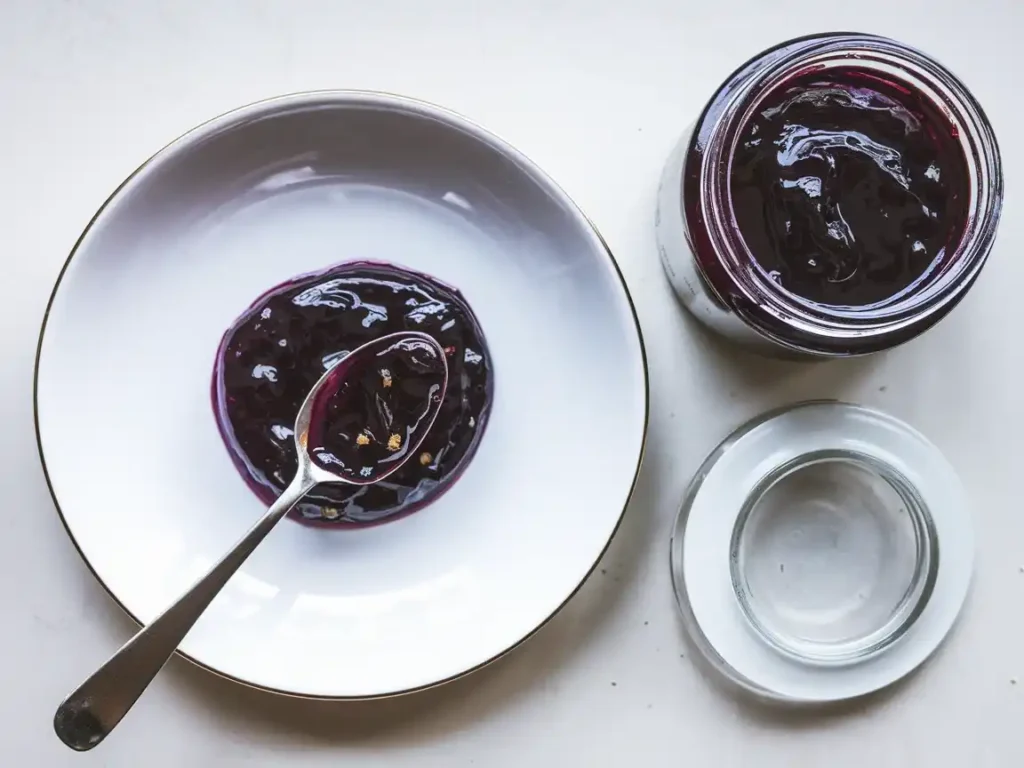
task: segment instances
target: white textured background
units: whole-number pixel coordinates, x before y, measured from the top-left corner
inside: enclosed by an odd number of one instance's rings
[[[0,0],[0,351],[0,617],[0,766],[243,766],[687,766],[795,768],[1020,767],[1024,763],[1024,510],[1021,506],[1024,348],[1021,334],[1024,228],[1016,204],[1017,179],[1024,176],[1021,42],[1024,6],[1015,0],[861,0],[857,2],[730,0],[521,0],[517,2],[341,0]],[[49,498],[35,451],[31,407],[31,373],[38,326],[53,280],[82,227],[119,181],[154,151],[196,123],[246,102],[289,91],[332,87],[380,89],[417,96],[458,110],[507,138],[548,170],[594,219],[615,252],[640,310],[652,375],[652,425],[647,463],[626,521],[600,570],[564,612],[526,646],[491,668],[438,691],[387,702],[336,705],[295,702],[245,690],[174,660],[107,743],[88,755],[72,755],[51,734],[52,709],[73,686],[133,630],[91,577],[66,538]],[[883,33],[925,49],[961,75],[985,107],[1001,141],[1008,184],[1005,214],[993,258],[971,295],[951,317],[921,340],[873,360],[816,365],[768,363],[727,350],[683,318],[662,278],[651,235],[653,196],[661,164],[678,134],[722,79],[744,59],[787,37],[838,28]],[[882,407],[924,430],[959,468],[975,503],[980,552],[975,587],[963,624],[933,664],[894,691],[836,713],[785,717],[742,705],[724,695],[694,667],[675,615],[666,563],[668,532],[681,491],[704,456],[731,428],[768,407],[803,398],[837,396]]]

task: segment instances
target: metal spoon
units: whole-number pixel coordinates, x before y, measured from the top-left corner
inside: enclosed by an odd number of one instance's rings
[[[400,332],[376,339],[355,349],[318,380],[299,409],[294,430],[298,467],[295,477],[265,514],[223,558],[172,605],[138,633],[60,704],[53,720],[57,736],[71,749],[85,751],[95,747],[113,730],[171,656],[210,603],[265,537],[312,488],[321,483],[372,484],[394,473],[414,454],[434,423],[447,387],[448,369],[444,351],[429,335],[416,332]],[[438,388],[432,386],[422,413],[406,434],[404,455],[367,476],[348,471],[347,476],[326,470],[323,461],[314,461],[309,454],[310,427],[325,399],[337,392],[351,373],[357,375],[377,358],[390,352],[407,352],[436,371]]]

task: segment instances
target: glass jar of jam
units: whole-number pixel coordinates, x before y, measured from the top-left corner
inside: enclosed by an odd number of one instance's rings
[[[849,356],[884,350],[915,337],[947,314],[976,280],[992,246],[1002,204],[1002,171],[996,139],[984,112],[964,85],[944,67],[919,51],[885,38],[852,32],[803,37],[767,50],[741,67],[718,89],[668,161],[659,190],[656,226],[660,256],[669,279],[685,306],[707,326],[747,346],[782,355]]]

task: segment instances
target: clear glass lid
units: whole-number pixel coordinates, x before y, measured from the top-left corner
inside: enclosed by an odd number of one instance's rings
[[[716,669],[741,686],[769,698],[793,701],[830,701],[860,696],[890,684],[912,671],[936,649],[951,628],[965,599],[973,566],[973,534],[964,491],[954,471],[936,447],[904,423],[873,409],[835,402],[809,402],[773,412],[744,425],[725,440],[705,461],[687,491],[672,537],[671,568],[677,599],[692,637]]]

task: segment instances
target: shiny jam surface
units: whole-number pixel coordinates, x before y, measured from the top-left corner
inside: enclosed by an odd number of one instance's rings
[[[444,350],[448,367],[448,387],[433,427],[413,457],[398,470],[376,484],[359,487],[338,484],[322,485],[310,492],[293,514],[308,521],[338,524],[374,523],[416,510],[441,495],[463,471],[476,450],[487,422],[494,386],[490,354],[476,317],[458,290],[424,274],[393,265],[373,262],[346,262],[319,273],[297,277],[263,294],[227,331],[218,351],[213,380],[213,403],[218,426],[238,471],[264,503],[271,504],[293,477],[297,467],[293,429],[299,406],[321,375],[357,347],[373,339],[400,331],[420,331],[433,337]],[[327,431],[319,448],[340,450],[336,437],[361,425],[372,430],[374,440],[364,446],[386,458],[395,442],[382,421],[364,402],[353,411],[352,424],[341,407],[324,424]],[[378,369],[364,384],[362,395],[389,390]],[[408,360],[395,359],[391,390],[401,381],[394,376]],[[426,385],[431,376],[405,379],[409,386]]]
[[[968,167],[955,127],[931,99],[899,83],[886,81],[866,70],[838,68],[796,75],[765,96],[741,131],[731,164],[730,194],[739,230],[755,260],[783,288],[807,300],[827,305],[861,307],[887,302],[903,294],[952,255],[966,228],[970,201]]]

